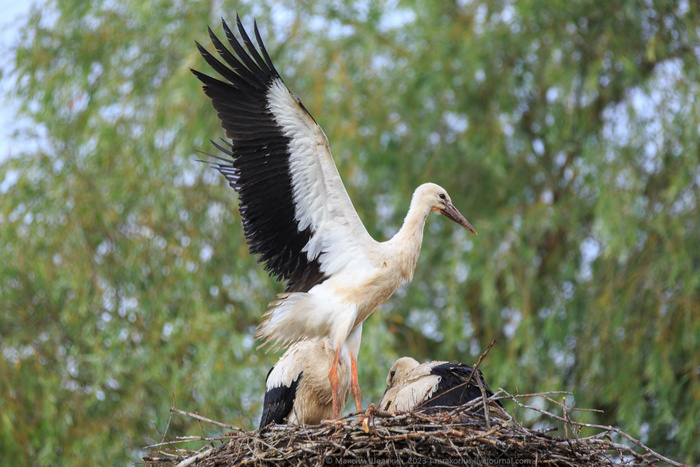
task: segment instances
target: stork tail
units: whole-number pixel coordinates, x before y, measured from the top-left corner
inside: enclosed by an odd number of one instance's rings
[[[272,344],[267,350],[286,348],[298,340],[329,337],[333,346],[337,349],[343,345],[354,324],[356,315],[356,308],[354,304],[349,304],[329,310],[327,300],[313,294],[305,293],[285,293],[278,295],[278,299],[270,303],[268,311],[264,314],[265,320],[258,327],[255,337],[263,342],[256,348],[259,348]]]

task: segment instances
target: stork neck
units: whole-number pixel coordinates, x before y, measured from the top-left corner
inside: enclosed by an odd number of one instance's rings
[[[390,241],[394,250],[395,257],[399,262],[398,267],[403,279],[408,281],[412,280],[413,275],[420,252],[423,236],[424,227],[428,216],[430,212],[430,207],[418,202],[415,196],[408,211],[401,228]]]

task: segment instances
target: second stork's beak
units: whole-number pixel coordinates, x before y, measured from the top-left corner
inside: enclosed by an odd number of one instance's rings
[[[472,226],[456,208],[450,203],[446,203],[444,208],[440,207],[433,208],[438,212],[462,226],[467,230],[473,234],[477,235],[476,231]]]

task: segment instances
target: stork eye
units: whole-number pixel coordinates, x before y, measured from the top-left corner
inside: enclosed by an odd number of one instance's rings
[[[440,199],[445,200],[446,198],[445,194],[441,193],[442,194],[439,194]]]
[[[394,381],[393,380],[396,372],[395,370],[393,371],[391,371],[390,374],[390,380]]]

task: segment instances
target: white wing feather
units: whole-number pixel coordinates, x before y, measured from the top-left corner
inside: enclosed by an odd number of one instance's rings
[[[290,164],[294,201],[296,207],[295,218],[299,223],[299,231],[303,230],[310,226],[313,232],[309,241],[303,249],[311,260],[319,258],[321,269],[326,275],[331,275],[339,270],[359,254],[367,256],[366,246],[376,243],[368,233],[358,216],[343,184],[330,152],[327,138],[320,127],[290,92],[282,80],[278,79],[273,82],[268,92],[269,107],[285,136],[290,139]]]

